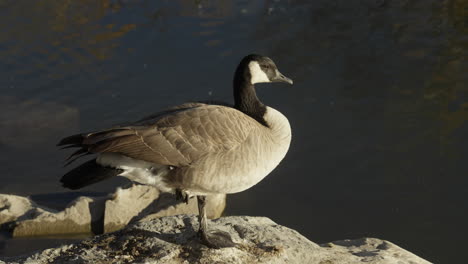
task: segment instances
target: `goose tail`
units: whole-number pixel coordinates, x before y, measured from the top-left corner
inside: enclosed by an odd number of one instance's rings
[[[73,169],[64,175],[60,180],[63,187],[68,188],[74,190],[82,188],[87,186],[104,180],[118,175],[124,170],[107,167],[104,167],[98,164],[95,159],[91,159],[93,160],[88,161]]]

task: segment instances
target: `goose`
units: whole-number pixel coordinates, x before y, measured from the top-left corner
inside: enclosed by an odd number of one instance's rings
[[[71,189],[78,189],[114,176],[122,176],[139,183],[154,186],[164,192],[172,192],[185,201],[192,197],[196,197],[199,211],[199,229],[197,234],[204,245],[213,248],[232,247],[236,246],[227,232],[208,230],[205,210],[206,196],[214,194],[230,194],[243,191],[257,184],[273,170],[285,156],[289,148],[291,140],[291,129],[287,118],[278,111],[263,104],[257,97],[254,85],[258,83],[283,82],[293,84],[292,80],[281,74],[273,61],[265,56],[251,54],[241,60],[235,72],[233,81],[234,105],[222,103],[203,103],[199,102],[187,103],[170,108],[132,123],[97,131],[73,135],[62,139],[57,145],[66,148],[78,148],[68,159],[70,163],[86,155],[95,154],[94,158],[69,171],[60,180],[64,187]]]

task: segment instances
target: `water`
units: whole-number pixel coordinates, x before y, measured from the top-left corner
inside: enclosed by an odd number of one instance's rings
[[[92,130],[139,118],[168,106],[188,101],[214,99],[232,102],[231,80],[234,68],[244,55],[254,52],[267,55],[274,59],[282,72],[295,81],[295,85],[260,85],[258,92],[262,101],[281,111],[289,118],[293,131],[292,147],[282,164],[261,183],[245,192],[229,196],[226,215],[261,215],[297,230],[313,241],[320,242],[367,236],[387,239],[431,261],[442,263],[461,263],[468,216],[467,204],[468,106],[468,24],[467,17],[468,1],[460,0],[395,1],[385,0],[207,1],[179,0],[175,1],[111,0],[50,1],[0,0],[0,192],[26,195],[65,191],[56,181],[67,170],[61,166],[66,153],[57,151],[54,145],[62,137],[80,131]],[[26,240],[9,240],[0,251],[4,254],[17,254]],[[84,191],[110,191],[122,181],[116,180],[89,187]]]

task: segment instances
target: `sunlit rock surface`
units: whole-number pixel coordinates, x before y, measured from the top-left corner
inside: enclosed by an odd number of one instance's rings
[[[372,238],[338,241],[321,245],[313,243],[294,230],[276,224],[268,218],[240,216],[236,217],[224,217],[210,222],[210,228],[229,232],[234,240],[239,245],[235,248],[210,249],[200,244],[196,234],[198,227],[196,216],[178,215],[174,216],[142,221],[116,232],[98,236],[78,243],[45,250],[28,255],[12,258],[2,259],[8,263],[183,263],[317,263],[324,264],[359,263],[388,263],[415,264],[430,263],[388,241]]]
[[[88,233],[92,232],[92,227],[91,223],[96,219],[96,215],[102,215],[104,201],[103,197],[94,198],[86,197],[80,197],[75,200],[66,208],[62,211],[46,210],[42,208],[34,209],[32,210],[38,210],[36,214],[30,215],[31,219],[20,220],[14,225],[13,234],[14,237],[30,236],[37,236],[55,234],[63,234]]]
[[[198,214],[198,208],[196,199],[190,199],[188,203],[176,201],[174,195],[159,192],[158,189],[149,186],[141,185],[136,185],[128,189],[118,189],[114,194],[111,199],[107,200],[105,205],[104,220],[104,233],[111,232],[122,228],[130,222],[134,222],[143,219],[150,219],[180,214]],[[226,204],[226,195],[215,195],[207,197],[207,214],[208,218],[216,218],[221,216]]]
[[[30,199],[24,197],[13,195],[0,194],[0,225],[13,221],[17,220],[21,216],[27,217],[27,214],[32,208],[36,206]]]
[[[119,189],[114,193],[106,196],[90,197],[78,197],[70,203],[62,210],[56,210],[41,206],[27,198],[19,196],[0,194],[0,226],[12,232],[13,237],[38,236],[64,234],[73,234],[90,233],[99,234],[120,229],[130,222],[134,222],[144,218],[149,219],[178,214],[194,214],[198,213],[195,199],[190,199],[188,204],[176,200],[174,195],[165,193],[161,194],[158,190],[149,186],[135,185],[127,189]],[[225,195],[209,197],[207,207],[208,217],[213,218],[219,217],[225,208]]]

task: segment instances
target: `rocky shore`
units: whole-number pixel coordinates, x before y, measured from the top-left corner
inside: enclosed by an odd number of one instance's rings
[[[242,216],[232,217],[222,217],[211,222],[210,227],[230,233],[234,241],[239,244],[236,248],[210,249],[200,244],[196,232],[199,226],[195,215],[178,215],[141,221],[115,232],[101,235],[73,244],[65,245],[21,256],[1,259],[0,263],[94,263],[98,264],[111,263],[268,263],[315,263],[319,264],[380,263],[423,264],[429,262],[387,241],[373,238],[337,241],[320,245],[312,242],[294,230],[277,224],[267,218]]]
[[[10,233],[12,237],[44,236],[88,233],[101,234],[75,243],[29,253],[14,257],[0,257],[0,263],[103,263],[266,263],[308,263],[329,264],[352,263],[385,263],[416,264],[429,262],[387,241],[374,238],[367,238],[337,241],[324,244],[317,244],[308,240],[296,231],[277,224],[267,218],[243,216],[219,218],[224,210],[226,199],[225,195],[210,197],[208,205],[208,216],[215,219],[208,227],[229,233],[238,246],[234,248],[210,249],[201,244],[196,234],[198,228],[196,199],[192,199],[187,203],[177,202],[173,195],[161,193],[156,189],[141,185],[135,185],[126,189],[118,189],[115,193],[107,195],[82,196],[75,199],[61,209],[40,205],[30,198],[12,195],[0,195],[0,228]]]

